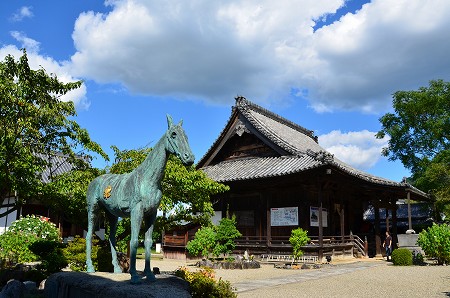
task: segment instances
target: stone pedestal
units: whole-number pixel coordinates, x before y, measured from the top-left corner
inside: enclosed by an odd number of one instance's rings
[[[424,254],[424,253],[420,246],[418,246],[417,242],[419,235],[410,233],[411,234],[399,234],[398,237],[398,244],[400,248],[406,248],[412,251],[416,251],[422,253],[420,254]]]
[[[130,274],[119,274],[99,272],[95,273],[73,272],[61,272],[52,275],[48,278],[45,284],[45,297],[50,298],[76,298],[81,297],[88,298],[93,297],[97,298],[134,297],[175,297],[179,298],[190,297],[188,283],[180,278],[170,275],[163,274],[156,276],[157,280],[153,282],[147,282],[144,278],[141,284],[136,285],[130,283]]]

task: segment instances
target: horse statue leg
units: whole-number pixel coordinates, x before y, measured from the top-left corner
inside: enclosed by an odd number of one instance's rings
[[[138,202],[132,210],[130,215],[131,223],[131,229],[130,252],[130,265],[131,283],[136,284],[141,282],[141,277],[137,274],[136,267],[136,256],[138,244],[138,237],[141,225],[143,218],[143,211],[142,202]]]
[[[152,236],[154,225],[154,223],[156,219],[156,213],[154,213],[144,219],[145,223],[145,229],[146,227],[144,246],[145,244],[145,266],[144,273],[148,281],[155,281],[156,279],[151,269],[150,263],[151,255],[152,240]]]
[[[87,272],[91,273],[96,271],[93,265],[91,257],[92,247],[92,241],[93,229],[95,221],[95,214],[96,204],[88,201],[88,229],[86,237],[86,258]]]
[[[118,219],[117,217],[107,212],[106,211],[110,226],[109,237],[109,239],[111,251],[112,260],[112,264],[114,268],[114,273],[122,273],[122,270],[118,263],[117,257],[116,244],[116,233],[117,229]]]

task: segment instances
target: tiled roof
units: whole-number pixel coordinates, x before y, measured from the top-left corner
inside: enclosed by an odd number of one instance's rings
[[[44,183],[48,183],[51,181],[51,177],[55,177],[58,175],[68,172],[73,169],[73,165],[69,162],[67,161],[67,157],[61,154],[56,153],[50,156],[42,157],[46,160],[50,162],[52,166],[45,169],[42,174],[42,180]]]
[[[237,99],[236,104],[237,109],[242,113],[255,128],[267,137],[274,143],[293,155],[305,153],[309,150],[319,152],[317,151],[325,150],[318,145],[317,139],[314,135],[313,131],[304,128],[286,119],[250,102],[244,98],[241,97]]]
[[[226,182],[280,176],[300,172],[325,165],[333,166],[357,178],[376,184],[406,188],[422,196],[428,196],[405,182],[396,182],[360,171],[334,157],[318,144],[317,138],[313,132],[255,104],[242,97],[238,97],[231,116],[224,129],[211,147],[199,162],[202,170],[212,179],[219,182]],[[226,134],[232,120],[239,113],[260,133],[272,142],[290,154],[285,156],[277,157],[252,158],[223,161],[217,164],[206,164],[207,158],[217,147]]]
[[[281,157],[253,158],[225,161],[215,165],[202,168],[203,171],[212,179],[218,182],[227,182],[241,180],[250,180],[260,178],[282,176],[303,171],[309,169],[314,168],[322,164],[313,158],[308,156],[299,157],[297,156],[283,156]]]

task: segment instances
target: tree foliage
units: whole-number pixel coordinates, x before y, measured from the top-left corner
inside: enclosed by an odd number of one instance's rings
[[[200,255],[205,258],[210,258],[215,246],[216,233],[214,227],[204,226],[199,229],[195,234],[194,239],[188,242],[186,248],[191,255],[196,256]]]
[[[446,224],[439,225],[435,224],[433,226],[419,233],[417,244],[423,249],[427,257],[436,258],[439,264],[450,264],[450,226]]]
[[[393,96],[393,107],[396,113],[387,113],[379,119],[383,127],[377,134],[378,139],[390,135],[388,147],[383,149],[383,154],[391,160],[400,160],[406,168],[410,169],[416,186],[435,195],[441,205],[448,205],[450,198],[449,190],[450,184],[450,83],[439,80],[431,80],[428,87],[422,87],[415,91],[396,91]]]
[[[236,219],[234,215],[232,218],[222,218],[217,226],[205,226],[199,229],[196,233],[194,239],[188,242],[186,247],[190,254],[197,256],[197,255],[201,255],[205,258],[209,258],[211,254],[217,257],[231,253],[235,247],[235,239],[243,235],[236,229]]]
[[[87,211],[86,195],[88,186],[91,181],[98,176],[104,173],[104,171],[94,168],[89,167],[84,169],[75,169],[57,176],[50,182],[44,185],[40,201],[47,206],[56,211],[68,221],[70,222],[87,228]]]
[[[304,230],[300,228],[299,228],[291,230],[291,235],[289,239],[293,249],[293,254],[294,260],[299,259],[303,254],[301,247],[307,244],[310,240],[310,239],[307,235],[307,231]]]
[[[214,256],[226,255],[232,252],[236,245],[234,240],[242,235],[236,227],[236,217],[232,215],[232,218],[223,218],[219,221],[219,225],[217,226],[215,238],[215,246],[213,252]]]
[[[10,191],[18,191],[20,200],[8,212],[14,211],[29,198],[37,196],[43,188],[42,173],[47,168],[51,168],[52,155],[56,153],[64,154],[73,166],[83,166],[88,158],[85,154],[75,154],[75,149],[85,149],[99,154],[105,158],[108,158],[99,145],[91,140],[87,131],[79,126],[73,118],[76,114],[74,103],[70,101],[66,102],[61,101],[61,96],[80,87],[82,83],[81,81],[66,83],[61,82],[54,74],[47,74],[43,68],[32,70],[29,65],[26,51],[23,49],[23,54],[17,62],[12,55],[7,55],[0,65],[0,196],[3,201]],[[78,157],[84,155],[87,159]],[[0,217],[8,214],[4,213]]]

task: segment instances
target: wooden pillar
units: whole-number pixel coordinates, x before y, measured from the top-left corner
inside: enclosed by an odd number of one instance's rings
[[[408,230],[412,230],[413,229],[412,226],[412,217],[411,213],[410,196],[410,191],[408,191],[407,194],[407,198],[408,214]]]
[[[375,223],[374,221],[375,227],[375,237],[376,253],[376,257],[381,257],[381,247],[380,228],[380,218],[379,209],[378,205],[374,205],[374,211]]]
[[[343,244],[345,241],[345,211],[343,199],[341,197],[340,204],[340,214],[339,212],[340,218],[340,230],[342,242]]]
[[[385,208],[385,212],[386,226],[386,231],[389,232],[390,232],[389,225],[389,209],[387,208]]]
[[[319,239],[319,250],[318,257],[320,262],[322,261],[323,255],[323,232],[322,213],[322,187],[321,182],[319,177],[318,181],[319,193],[318,191],[319,209],[319,213],[318,217],[319,225],[319,231],[318,235]]]
[[[397,205],[395,200],[393,204],[392,215],[392,234],[393,248],[397,248],[398,247],[397,226]]]
[[[266,225],[267,231],[267,247],[269,250],[271,243],[271,209],[270,211],[271,206],[271,202],[270,198],[266,195],[266,199],[267,205],[266,203],[267,219]]]

